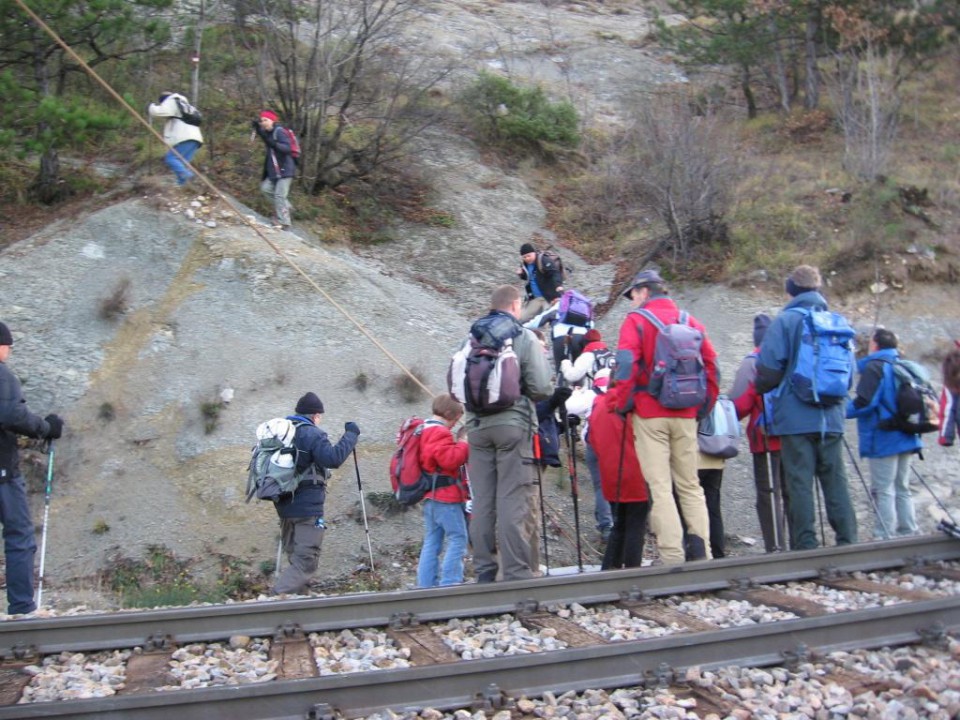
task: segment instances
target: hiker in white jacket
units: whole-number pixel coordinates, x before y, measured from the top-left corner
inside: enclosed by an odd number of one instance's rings
[[[150,103],[148,110],[150,117],[165,118],[163,133],[164,142],[171,148],[164,157],[164,162],[174,173],[178,186],[183,186],[193,178],[194,174],[183,161],[191,162],[193,157],[203,143],[202,133],[199,127],[183,121],[181,106],[177,99],[187,102],[183,96],[176,93],[164,92],[159,95],[158,103]]]

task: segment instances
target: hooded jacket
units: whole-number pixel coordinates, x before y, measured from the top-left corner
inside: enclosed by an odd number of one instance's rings
[[[598,395],[594,402],[589,418],[588,441],[598,457],[603,497],[610,502],[644,502],[650,498],[635,450],[632,423],[625,422],[623,416],[616,412],[617,398],[612,389],[609,393]]]
[[[860,374],[855,397],[847,403],[846,418],[857,418],[860,457],[877,458],[917,451],[922,448],[922,441],[919,435],[905,433],[898,430],[883,430],[878,425],[893,416],[896,408],[896,384],[892,363],[900,356],[896,348],[880,349],[858,361],[858,370]]]
[[[420,436],[419,456],[421,469],[428,473],[441,475],[458,479],[457,483],[427,493],[423,498],[448,503],[460,503],[470,499],[466,479],[460,480],[462,467],[467,461],[469,453],[469,443],[456,441],[451,430],[443,423],[428,421]]]
[[[706,334],[705,328],[696,318],[689,316],[689,325],[703,333],[701,352],[707,383],[707,395],[705,407],[697,408],[672,409],[663,407],[657,399],[644,390],[636,390],[648,386],[655,350],[656,340],[660,330],[641,314],[631,311],[626,317],[621,327],[617,350],[629,350],[633,356],[633,374],[630,382],[619,383],[610,393],[617,395],[621,407],[628,407],[629,392],[634,392],[634,412],[641,418],[673,417],[694,419],[700,412],[706,413],[711,410],[719,393],[717,359],[717,354]],[[649,300],[643,307],[655,316],[666,326],[678,322],[681,310],[667,295],[658,295]]]
[[[21,435],[33,438],[45,438],[49,432],[49,424],[44,420],[30,411],[23,397],[20,382],[4,362],[0,362],[0,482],[6,482],[20,475],[17,436]]]
[[[794,363],[804,318],[800,312],[786,312],[792,308],[829,309],[825,299],[818,291],[806,291],[792,298],[771,324],[764,337],[757,363],[756,392],[763,393],[779,388],[774,406],[773,419],[773,433],[778,436],[806,434],[842,434],[844,429],[845,405],[841,402],[829,407],[819,407],[806,403],[796,396],[789,382],[782,382]]]
[[[352,432],[345,432],[335,446],[330,444],[327,433],[316,426],[307,417],[300,415],[292,415],[287,418],[301,424],[297,428],[293,444],[297,451],[297,470],[301,475],[301,482],[292,497],[274,504],[280,518],[323,517],[328,470],[340,467],[357,445],[358,435]]]

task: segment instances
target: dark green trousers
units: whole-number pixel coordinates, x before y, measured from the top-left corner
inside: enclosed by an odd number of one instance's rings
[[[814,434],[781,435],[782,446],[781,455],[783,477],[788,491],[789,501],[787,509],[792,549],[802,550],[815,548],[819,546],[816,525],[816,504],[814,479],[818,480],[822,490],[827,517],[830,525],[834,532],[837,546],[857,542],[857,525],[855,513],[850,499],[842,452],[843,434]]]

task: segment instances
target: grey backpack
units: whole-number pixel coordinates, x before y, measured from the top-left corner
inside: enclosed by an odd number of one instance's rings
[[[667,409],[682,409],[701,406],[705,402],[707,389],[706,374],[701,355],[703,333],[690,325],[688,313],[681,311],[677,323],[666,325],[650,311],[641,308],[633,311],[643,316],[658,329],[652,366],[649,369],[649,382],[645,390]]]
[[[698,423],[698,446],[700,451],[707,455],[727,459],[735,457],[739,450],[740,426],[734,404],[726,395],[720,395],[717,400],[711,413]]]
[[[277,501],[293,495],[299,485],[302,474],[297,472],[298,452],[293,443],[297,428],[308,423],[285,418],[274,418],[259,425],[256,432],[258,441],[251,451],[245,500],[249,502],[254,496],[262,500]]]

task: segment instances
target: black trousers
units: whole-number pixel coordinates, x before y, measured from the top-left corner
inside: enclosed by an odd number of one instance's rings
[[[610,503],[614,523],[601,566],[602,570],[638,567],[642,564],[643,551],[650,505],[649,501]]]

